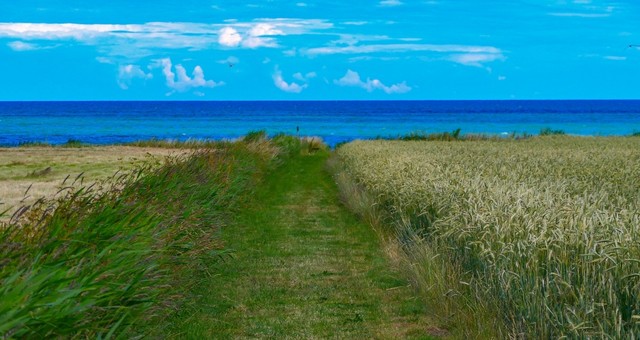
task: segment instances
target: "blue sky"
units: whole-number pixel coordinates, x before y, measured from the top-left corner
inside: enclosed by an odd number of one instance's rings
[[[275,0],[217,1],[209,0],[150,1],[113,0],[109,1],[22,0],[0,2],[0,60],[3,76],[0,86],[0,100],[279,100],[530,99],[640,99],[640,48],[628,46],[640,43],[640,1],[571,0],[509,0],[481,1],[449,0],[287,1]]]

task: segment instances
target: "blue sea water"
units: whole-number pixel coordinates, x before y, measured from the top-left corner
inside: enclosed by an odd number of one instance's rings
[[[179,102],[170,101],[158,102],[143,101],[139,102],[0,102],[0,145],[17,145],[24,142],[42,141],[54,144],[64,143],[71,139],[97,144],[109,144],[154,138],[167,139],[215,139],[236,138],[254,130],[265,130],[271,134],[280,132],[295,134],[298,126],[300,135],[321,137],[331,145],[344,141],[378,137],[391,137],[418,131],[429,133],[451,131],[460,128],[464,133],[508,134],[513,132],[535,134],[547,127],[578,135],[626,135],[640,131],[640,100],[628,101],[269,101],[249,102],[201,101]]]

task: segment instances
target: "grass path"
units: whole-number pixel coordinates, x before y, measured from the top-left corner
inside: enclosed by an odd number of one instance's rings
[[[228,248],[233,251],[233,259],[212,265],[211,272],[215,273],[200,292],[202,301],[197,309],[182,317],[174,335],[195,338],[426,338],[435,331],[427,320],[421,303],[413,298],[408,283],[391,270],[376,234],[370,227],[360,222],[340,204],[337,189],[330,175],[323,170],[328,154],[320,153],[315,155],[295,157],[270,175],[259,188],[252,200],[223,232],[222,236]]]

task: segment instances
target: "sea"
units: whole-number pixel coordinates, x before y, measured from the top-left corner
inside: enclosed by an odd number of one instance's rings
[[[506,136],[513,134],[537,134],[542,129],[563,130],[566,134],[591,136],[628,135],[640,132],[640,100],[611,100],[539,101],[520,100],[516,101],[183,101],[94,101],[72,102],[0,102],[0,146],[12,146],[33,142],[60,144],[73,140],[94,144],[110,144],[152,139],[188,140],[193,139],[235,139],[251,131],[264,130],[271,135],[278,133],[320,137],[330,145],[357,139],[392,138],[414,132],[431,133],[447,132],[460,129],[463,134],[467,133]]]

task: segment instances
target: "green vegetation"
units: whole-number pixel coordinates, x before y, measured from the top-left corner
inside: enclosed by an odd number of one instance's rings
[[[640,181],[640,145],[638,139],[620,138],[581,138],[562,136],[550,136],[516,141],[487,141],[463,143],[379,141],[355,142],[340,147],[337,152],[345,167],[345,174],[364,194],[345,194],[356,207],[363,196],[372,202],[361,205],[360,211],[378,210],[383,225],[391,226],[405,254],[406,270],[414,286],[432,307],[427,310],[454,323],[469,324],[488,322],[501,333],[500,337],[573,338],[632,338],[640,335],[640,228]],[[483,329],[470,327],[471,336]]]
[[[160,167],[149,165],[143,166],[133,173],[117,175],[100,185],[71,190],[55,201],[40,200],[32,206],[19,209],[0,228],[0,336],[5,337],[57,337],[61,336],[104,337],[126,333],[133,335],[146,332],[144,325],[161,323],[166,316],[179,309],[190,299],[183,292],[206,278],[205,273],[211,262],[224,257],[225,251],[217,235],[226,218],[226,210],[240,203],[279,152],[275,145],[265,142],[225,144],[215,149],[199,151],[189,156],[170,158]],[[72,188],[74,183],[63,183]]]
[[[546,128],[542,128],[539,133],[540,136],[557,135],[564,135],[566,134],[565,131],[558,129],[553,129],[549,127],[544,127]]]
[[[52,145],[50,143],[41,141],[23,141],[18,144],[19,147],[51,147]]]
[[[65,143],[60,146],[65,147],[71,147],[69,148],[76,147],[82,147],[89,146],[89,144],[88,144],[76,139],[68,139]]]
[[[88,144],[76,139],[68,139],[65,143],[57,145],[52,144],[46,141],[25,141],[18,143],[18,147],[61,147],[65,148],[66,147],[71,148],[89,146]]]
[[[135,337],[242,338],[246,337],[339,338],[501,338],[512,337],[631,338],[640,336],[640,181],[640,140],[636,138],[578,138],[554,132],[528,138],[462,135],[459,130],[441,134],[413,134],[396,141],[353,142],[340,146],[333,155],[319,138],[300,138],[279,134],[270,138],[261,130],[236,141],[148,141],[129,146],[97,148],[73,142],[82,149],[44,147],[0,149],[0,184],[19,182],[21,195],[30,195],[39,182],[48,181],[71,169],[113,173],[125,160],[138,164],[134,171],[123,171],[86,187],[82,173],[66,178],[56,194],[11,211],[0,219],[0,337]],[[167,159],[145,158],[144,153],[156,152]]]
[[[267,139],[267,135],[266,131],[262,130],[258,131],[251,131],[246,134],[242,139],[246,142],[259,141]]]
[[[464,135],[460,135],[461,129],[459,128],[449,133],[450,132],[438,133],[433,133],[429,134],[422,132],[413,132],[398,138],[400,140],[410,141],[425,140],[431,140],[429,141],[440,140],[448,141],[455,140],[460,140],[464,138]]]
[[[201,296],[201,301],[191,309],[184,309],[175,327],[162,333],[171,337],[208,338],[428,338],[428,334],[445,335],[445,331],[434,326],[425,319],[423,302],[413,297],[407,282],[392,271],[374,231],[365,224],[361,223],[340,204],[338,193],[332,177],[322,169],[329,154],[326,150],[308,151],[315,148],[311,143],[281,135],[274,137],[274,143],[297,145],[287,160],[258,187],[252,199],[237,210],[232,224],[222,230],[222,239],[227,248],[232,251],[233,259],[211,263],[208,271],[215,274],[194,291],[194,295]]]

